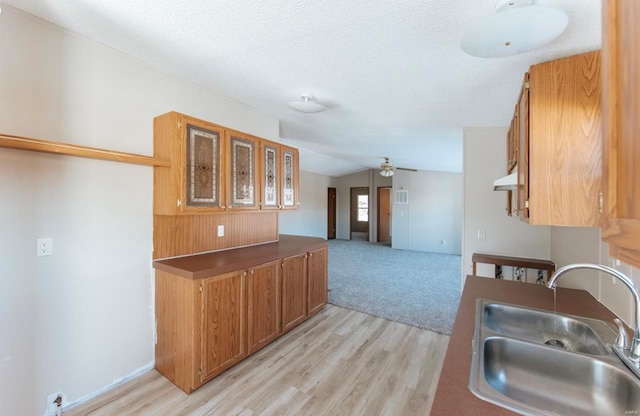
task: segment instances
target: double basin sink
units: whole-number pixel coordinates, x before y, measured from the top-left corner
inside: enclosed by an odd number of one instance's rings
[[[477,303],[469,388],[479,398],[524,415],[619,415],[640,414],[640,380],[620,361],[611,348],[616,336],[615,328],[607,322],[517,306],[486,299],[478,299]]]

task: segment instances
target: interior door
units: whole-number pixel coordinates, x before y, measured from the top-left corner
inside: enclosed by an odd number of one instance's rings
[[[379,187],[378,190],[378,228],[377,226],[378,234],[377,242],[381,242],[390,241],[391,212],[391,187]]]
[[[327,236],[328,239],[336,239],[336,188],[331,188],[331,186],[328,190],[328,218],[327,225],[328,223]]]

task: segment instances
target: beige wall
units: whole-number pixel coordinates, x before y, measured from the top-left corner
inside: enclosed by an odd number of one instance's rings
[[[573,263],[596,263],[615,266],[607,252],[607,244],[600,241],[600,228],[531,226],[505,214],[506,193],[492,191],[492,180],[505,175],[506,128],[466,128],[464,144],[465,152],[464,177],[464,220],[463,275],[471,274],[471,254],[476,251],[518,256],[535,257],[553,260],[558,268]],[[619,282],[615,283],[607,275],[587,270],[569,272],[559,279],[559,286],[586,290],[629,324],[634,323],[632,299],[627,288]],[[640,269],[621,263],[615,267],[640,285]],[[477,274],[489,276],[493,274],[493,266],[479,265]],[[486,228],[486,240],[477,240],[477,228]]]
[[[462,174],[445,172],[423,171],[414,172],[398,170],[393,177],[393,193],[400,189],[409,191],[409,204],[393,204],[393,229],[392,244],[393,248],[461,255],[462,215]]]
[[[279,232],[282,234],[300,235],[327,238],[327,206],[328,208],[327,189],[330,187],[336,187],[336,178],[331,177],[324,175],[301,171],[299,180],[300,200],[300,205],[298,211],[283,211],[279,213]]]
[[[0,253],[0,400],[3,414],[24,415],[44,414],[47,395],[62,390],[68,402],[76,401],[153,365],[154,326],[152,253],[152,168],[109,162],[0,149]],[[144,154],[153,154],[152,119],[157,115],[174,110],[263,137],[277,140],[280,123],[241,104],[143,65],[142,63],[5,6],[0,21],[0,132]],[[36,238],[53,237],[53,256],[35,257]]]
[[[493,180],[506,175],[506,138],[507,128],[497,127],[482,127],[480,128],[464,128],[464,171],[463,268],[462,273],[463,277],[472,274],[472,266],[471,257],[474,252],[494,253],[507,255],[550,259],[550,226],[531,226],[515,218],[508,217],[505,212],[507,193],[493,191]],[[479,265],[478,270],[479,275],[493,276],[493,266]],[[477,239],[477,229],[486,229],[486,240]]]
[[[551,253],[552,259],[558,267],[573,263],[593,263],[607,265],[615,268],[632,279],[636,285],[640,288],[640,269],[632,267],[624,263],[616,264],[615,259],[608,256],[608,245],[600,240],[600,228],[552,227],[551,236]],[[634,324],[634,304],[629,290],[620,282],[612,279],[609,275],[587,270],[576,270],[562,276],[559,281],[559,286],[588,290],[597,299],[631,326]]]

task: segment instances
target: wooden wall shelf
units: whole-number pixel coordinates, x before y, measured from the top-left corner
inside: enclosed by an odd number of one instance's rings
[[[51,141],[8,135],[4,134],[0,134],[0,148],[6,148],[64,155],[112,161],[124,163],[153,166],[160,166],[167,167],[171,165],[170,161],[148,156],[83,146]]]
[[[543,270],[547,271],[547,280],[555,271],[555,263],[550,260],[529,258],[515,257],[481,253],[473,253],[472,257],[473,267],[473,275],[476,275],[477,269],[476,263],[482,263],[498,265],[502,266],[502,265]]]

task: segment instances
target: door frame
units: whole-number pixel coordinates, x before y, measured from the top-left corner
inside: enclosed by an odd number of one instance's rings
[[[334,187],[328,187],[327,198],[327,239],[336,239],[337,219],[337,189]]]
[[[354,212],[353,199],[354,201],[354,190],[361,190],[366,190],[366,193],[359,193],[355,194],[356,195],[365,195],[370,196],[368,186],[359,186],[355,187],[351,187],[350,191],[349,230],[349,239],[352,240],[353,227],[354,221],[357,221],[357,206]],[[369,197],[367,227],[366,233],[368,238],[370,230],[371,210],[371,202]],[[359,231],[356,230],[356,232],[361,232]]]
[[[389,189],[389,206],[390,210],[392,209],[391,194],[392,186],[381,186],[377,188],[377,216],[376,241],[381,243],[380,236],[380,229],[381,209],[381,199],[380,195],[382,189]],[[391,230],[391,219],[389,219],[389,227]],[[389,235],[389,239],[392,237]]]

